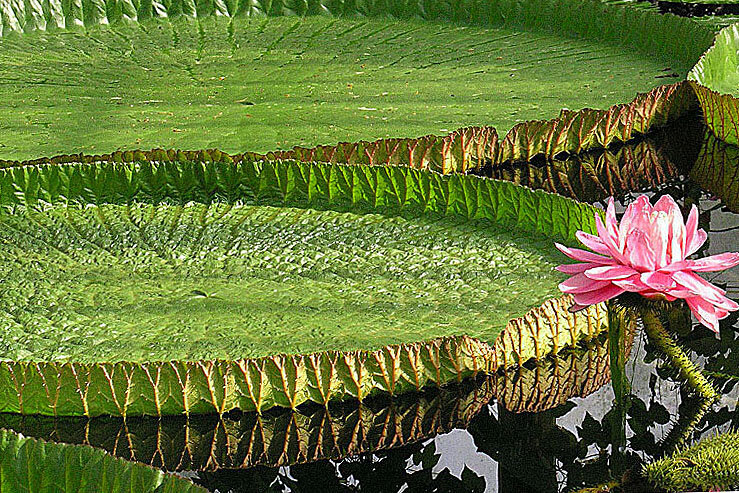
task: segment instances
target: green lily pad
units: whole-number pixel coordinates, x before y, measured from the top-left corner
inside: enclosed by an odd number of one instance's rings
[[[12,360],[97,362],[257,358],[282,353],[311,353],[324,350],[350,351],[464,334],[492,343],[509,320],[559,294],[557,284],[566,278],[553,269],[562,260],[548,238],[512,233],[490,224],[444,219],[386,217],[382,215],[228,204],[168,206],[134,203],[129,205],[63,206],[16,209],[13,215],[0,216],[0,277],[4,279],[0,315],[2,358]]]
[[[307,400],[321,402],[383,390],[391,393],[455,379],[543,357],[604,329],[604,309],[595,307],[577,316],[567,312],[568,300],[551,300],[560,276],[551,271],[559,259],[551,240],[573,241],[576,230],[593,231],[593,208],[566,198],[476,176],[444,175],[402,167],[377,167],[281,162],[223,162],[111,163],[17,166],[0,169],[0,218],[3,259],[0,266],[7,285],[2,304],[3,348],[0,376],[1,411],[60,415],[220,413],[234,408],[259,410],[275,405],[293,407]]]
[[[522,121],[556,116],[561,108],[605,108],[632,100],[636,93],[682,79],[712,39],[711,32],[683,19],[673,19],[592,2],[540,1],[521,9],[517,2],[502,0],[469,6],[464,2],[450,2],[445,11],[428,4],[418,11],[401,1],[367,7],[369,17],[350,18],[351,8],[336,9],[330,1],[324,8],[342,17],[308,15],[304,17],[245,16],[240,7],[221,12],[216,4],[199,6],[196,20],[175,15],[189,10],[170,5],[174,20],[147,19],[144,3],[127,16],[142,22],[126,23],[116,16],[127,10],[127,2],[108,6],[97,0],[85,0],[78,19],[71,4],[64,25],[84,24],[85,30],[37,32],[59,24],[45,12],[17,11],[15,22],[5,21],[6,31],[29,30],[34,32],[0,38],[0,72],[7,75],[0,86],[0,110],[6,117],[0,129],[0,156],[10,159],[25,159],[68,152],[100,153],[133,148],[218,148],[227,152],[254,151],[263,152],[292,147],[445,133],[467,125],[494,125],[503,133]],[[275,5],[257,12],[284,13]],[[167,15],[167,7],[156,5],[157,15]],[[403,20],[375,16],[388,13]],[[297,9],[302,16],[314,11]]]
[[[739,77],[737,70],[739,66],[739,57],[736,52],[739,47],[739,24],[733,24],[724,28],[718,33],[712,46],[701,58],[688,75],[688,78],[692,83],[703,111],[704,119],[709,129],[720,139],[733,145],[739,145],[739,93],[738,89]]]
[[[147,493],[206,493],[205,489],[195,485],[183,478],[168,474],[156,469],[117,458],[101,450],[87,446],[52,443],[30,438],[5,429],[0,429],[0,487],[5,491],[43,492],[60,491],[67,493],[119,493],[125,491]]]
[[[174,2],[163,4],[90,0],[65,5],[44,1],[3,5],[0,69],[9,75],[0,87],[8,117],[0,128],[0,156],[15,159],[81,151],[91,154],[28,162],[0,162],[0,273],[10,281],[0,311],[5,336],[0,341],[0,411],[49,415],[161,415],[256,410],[387,392],[391,394],[522,364],[602,331],[608,324],[602,304],[571,315],[568,298],[551,299],[560,277],[550,269],[561,259],[551,241],[573,242],[575,230],[593,231],[593,208],[564,198],[474,176],[443,176],[426,170],[448,173],[542,155],[549,157],[627,141],[696,107],[693,85],[679,81],[713,39],[713,32],[687,20],[584,0],[405,2]],[[259,151],[230,156],[220,152],[130,151],[157,146]],[[492,127],[454,128],[471,124],[496,125],[511,132],[500,139]],[[279,152],[298,143],[307,147],[343,140],[350,143]],[[608,109],[571,111],[561,107]]]

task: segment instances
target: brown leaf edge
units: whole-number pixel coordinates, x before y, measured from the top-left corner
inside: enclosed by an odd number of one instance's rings
[[[102,449],[118,457],[143,463],[169,471],[236,469],[261,465],[273,467],[330,459],[399,447],[459,428],[466,428],[474,417],[494,398],[510,412],[541,412],[561,405],[571,398],[589,395],[608,383],[610,378],[607,339],[601,336],[530,367],[523,366],[444,386],[438,390],[409,393],[397,397],[377,396],[363,402],[326,406],[302,406],[295,410],[288,409],[275,413],[233,413],[192,418],[183,416],[162,420],[156,417],[119,418],[115,417],[73,418],[0,414],[0,427],[40,439],[72,444],[88,445]],[[627,352],[631,347],[636,327],[632,324],[627,343]]]
[[[379,391],[393,395],[431,385],[438,385],[523,364],[530,359],[539,359],[597,335],[607,329],[607,311],[603,305],[596,305],[575,314],[569,312],[570,297],[549,300],[522,317],[510,321],[492,346],[480,340],[464,335],[439,338],[415,343],[386,346],[376,350],[328,351],[304,355],[277,355],[259,358],[235,360],[101,363],[0,361],[0,412],[62,416],[121,416],[225,413],[235,409],[260,412],[275,406],[294,408],[309,401],[327,406],[330,401],[351,398],[361,400]]]
[[[679,176],[683,161],[674,158],[652,139],[645,139],[611,150],[607,149],[570,156],[566,159],[548,161],[544,164],[522,163],[505,164],[497,167],[482,170],[481,175],[534,189],[539,189],[590,203],[604,200],[611,196],[618,197],[630,192],[648,189],[664,183]],[[685,142],[680,139],[679,143],[681,150]],[[682,159],[683,153],[678,157]]]
[[[588,396],[610,382],[610,358],[607,338],[600,336],[585,342],[585,349],[579,347],[556,354],[536,363],[533,367],[519,366],[506,372],[495,380],[495,395],[499,403],[509,411],[517,413],[528,413],[545,411],[561,405],[571,398]],[[625,357],[629,358],[637,327],[636,317],[619,318],[626,325]]]

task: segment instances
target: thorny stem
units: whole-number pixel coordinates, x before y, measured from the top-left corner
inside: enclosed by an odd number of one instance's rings
[[[640,312],[645,331],[648,337],[665,356],[669,365],[678,372],[679,378],[685,382],[689,388],[701,398],[701,402],[694,415],[684,424],[675,426],[668,435],[665,442],[674,447],[682,445],[688,440],[693,430],[715,402],[719,401],[720,395],[709,380],[705,376],[700,368],[695,365],[664,327],[654,308],[647,305],[641,305]]]

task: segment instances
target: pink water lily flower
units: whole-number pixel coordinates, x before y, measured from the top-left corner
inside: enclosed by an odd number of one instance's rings
[[[616,218],[613,197],[609,201],[604,225],[599,215],[595,217],[598,237],[578,230],[576,237],[593,252],[556,245],[568,257],[584,263],[559,265],[556,270],[573,276],[559,285],[562,292],[574,294],[573,311],[613,298],[625,292],[636,292],[647,298],[673,301],[679,298],[684,299],[692,312],[701,323],[718,333],[718,321],[739,308],[738,304],[725,296],[726,292],[698,276],[695,272],[710,272],[724,270],[739,264],[739,253],[725,253],[693,260],[686,258],[698,250],[708,238],[706,232],[698,227],[698,210],[693,204],[686,224],[678,206],[670,195],[663,195],[653,207],[647,196],[643,194],[628,206],[619,224]]]

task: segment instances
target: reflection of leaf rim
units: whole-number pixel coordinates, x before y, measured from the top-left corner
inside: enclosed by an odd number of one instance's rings
[[[114,417],[61,419],[50,417],[9,414],[0,415],[0,427],[51,441],[92,446],[124,459],[136,461],[169,471],[237,469],[259,466],[277,467],[328,459],[337,460],[347,456],[399,447],[459,428],[464,428],[494,396],[490,377],[448,385],[438,390],[403,395],[391,399],[380,397],[363,402],[329,407],[315,406],[260,415],[255,413],[227,415],[210,415],[196,418],[170,417],[164,419],[149,417],[127,419]],[[109,437],[120,437],[112,442]]]
[[[689,175],[701,188],[719,196],[726,207],[733,212],[739,213],[739,148],[728,144],[718,139],[711,133],[706,133],[696,162],[691,169]]]
[[[598,390],[610,380],[607,340],[599,336],[583,346],[565,350],[530,367],[522,366],[442,387],[436,390],[409,393],[394,397],[376,396],[364,402],[325,406],[310,406],[268,414],[242,413],[196,417],[84,418],[61,418],[0,413],[0,427],[44,440],[97,447],[123,459],[136,461],[169,471],[237,469],[259,466],[278,467],[379,451],[407,445],[459,428],[465,428],[493,398],[511,412],[540,412],[557,407],[573,397],[584,397]],[[633,327],[628,333],[632,339],[635,332]]]
[[[468,336],[446,337],[418,343],[389,346],[372,351],[328,352],[305,355],[282,355],[233,361],[216,361],[89,364],[0,362],[0,390],[5,412],[66,415],[154,415],[226,412],[232,409],[262,410],[275,405],[294,408],[308,400],[324,404],[334,398],[353,397],[360,399],[379,389],[391,394],[507,367],[546,355],[600,332],[606,323],[605,309],[598,305],[576,315],[567,310],[571,302],[568,297],[550,300],[519,319],[511,320],[492,346]],[[131,164],[83,164],[20,166],[0,169],[0,204],[47,202],[120,203],[143,197],[171,197],[177,202],[251,199],[267,205],[373,211],[388,214],[433,212],[470,219],[487,218],[503,226],[573,242],[577,230],[593,231],[595,208],[560,196],[474,176],[444,175],[402,167],[346,166],[289,162],[259,162],[163,163],[143,162]],[[162,179],[181,188],[160,190]],[[132,399],[131,388],[148,389]],[[389,190],[404,190],[403,195],[390,196]]]

